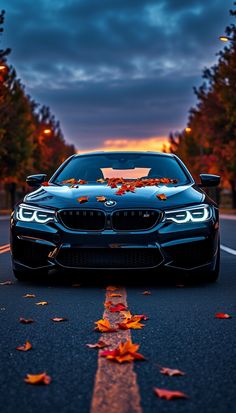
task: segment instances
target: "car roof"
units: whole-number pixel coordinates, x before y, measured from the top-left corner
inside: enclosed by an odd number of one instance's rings
[[[115,154],[119,155],[120,154],[128,154],[147,155],[157,155],[169,157],[175,157],[175,155],[170,153],[157,152],[151,151],[96,151],[92,152],[89,152],[80,154],[78,153],[73,156],[77,157],[88,156],[100,155]]]

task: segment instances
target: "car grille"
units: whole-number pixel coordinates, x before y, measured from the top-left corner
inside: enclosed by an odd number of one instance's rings
[[[147,230],[151,228],[159,222],[161,218],[161,212],[154,210],[139,209],[129,210],[118,210],[111,214],[107,214],[108,219],[106,219],[106,215],[104,211],[98,210],[91,210],[87,209],[79,210],[66,210],[68,209],[59,211],[58,215],[61,222],[64,226],[72,230],[91,231],[100,231],[106,228],[106,224],[110,226],[106,229],[112,229],[116,231],[136,231]]]
[[[142,210],[121,210],[117,211],[112,214],[112,226],[114,230],[121,231],[147,230],[151,228],[158,223],[161,217],[161,213],[157,211],[153,210]]]
[[[158,266],[162,261],[162,256],[160,252],[157,248],[91,248],[62,248],[59,252],[57,258],[57,262],[63,266],[74,268],[91,268],[89,269],[108,268],[128,269],[137,268],[150,268]]]
[[[63,210],[58,213],[60,219],[64,226],[70,229],[75,230],[85,230],[96,231],[103,230],[105,226],[105,219],[106,219],[104,211],[92,210],[85,210],[79,210]]]

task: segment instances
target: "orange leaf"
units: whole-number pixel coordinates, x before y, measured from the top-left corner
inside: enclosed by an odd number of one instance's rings
[[[96,348],[100,349],[108,346],[110,345],[101,340],[100,339],[97,343],[93,344],[86,344],[87,347],[92,348]]]
[[[35,320],[31,319],[20,318],[19,321],[20,323],[25,324],[30,324],[34,322],[34,321]]]
[[[163,194],[157,194],[156,197],[161,200],[166,200],[167,199],[166,195],[162,193]]]
[[[46,374],[46,372],[42,372],[44,373],[34,375],[32,374],[27,374],[26,378],[24,380],[26,383],[34,385],[40,384],[44,384],[46,385],[50,384],[51,381],[51,377]]]
[[[97,179],[96,182],[103,183],[105,182],[105,180],[101,178],[99,179]]]
[[[215,316],[215,318],[223,319],[227,319],[232,318],[232,316],[226,313],[216,313]]]
[[[85,180],[79,179],[78,182],[78,184],[83,185],[87,184],[88,182]]]
[[[118,287],[114,286],[109,286],[105,289],[108,291],[114,291],[118,289]]]
[[[26,294],[22,297],[25,298],[34,298],[37,296],[34,294]]]
[[[107,359],[115,361],[119,363],[130,362],[131,362],[135,360],[145,360],[144,356],[139,353],[137,353],[138,348],[139,350],[139,345],[135,344],[133,344],[131,340],[127,340],[126,342],[120,342],[118,347],[116,349],[112,350],[106,350],[102,352],[101,352],[100,356],[102,357],[106,357]]]
[[[26,341],[26,343],[24,345],[16,347],[17,350],[26,352],[27,351],[32,349],[32,346],[30,342],[28,341]]]
[[[166,389],[154,388],[154,393],[155,393],[157,397],[167,399],[165,400],[169,400],[177,398],[188,398],[188,397],[185,393],[178,391],[171,391]]]
[[[97,330],[104,333],[112,332],[116,332],[118,330],[116,329],[111,327],[109,320],[105,319],[101,319],[94,323],[96,324],[95,330]]]
[[[8,280],[7,281],[1,282],[0,283],[1,287],[2,286],[12,285],[14,283],[12,281]]]
[[[145,291],[141,293],[144,295],[151,295],[151,292],[149,291]]]
[[[110,294],[110,297],[122,297],[122,294],[117,293],[114,293]]]
[[[140,323],[140,319],[134,319],[134,321],[131,317],[131,320],[126,320],[125,322],[121,323],[118,324],[119,328],[122,329],[126,330],[129,329],[142,329],[144,326],[145,325]]]
[[[48,305],[48,302],[46,301],[43,301],[35,303],[37,306],[43,306]]]
[[[110,312],[118,312],[126,310],[128,308],[122,303],[118,303],[116,304],[112,307],[110,306],[109,308]]]
[[[185,375],[185,373],[177,369],[172,369],[165,367],[161,367],[160,369],[160,373],[165,375],[172,376],[181,376]]]
[[[97,201],[100,202],[104,202],[108,199],[104,196],[96,196]]]
[[[53,322],[61,322],[68,321],[68,319],[63,317],[55,317],[51,319]]]
[[[113,301],[105,301],[104,303],[104,307],[107,309],[109,309],[111,305],[113,305],[115,304],[111,302]]]
[[[88,196],[83,196],[77,199],[77,200],[80,204],[88,202]]]
[[[46,181],[41,184],[43,186],[50,186],[50,183]]]

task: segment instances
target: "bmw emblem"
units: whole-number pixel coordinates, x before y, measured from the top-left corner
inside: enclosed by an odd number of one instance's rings
[[[112,200],[109,200],[105,201],[104,205],[108,207],[112,207],[116,205],[116,201]]]

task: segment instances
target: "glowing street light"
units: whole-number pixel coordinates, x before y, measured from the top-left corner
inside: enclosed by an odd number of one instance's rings
[[[185,130],[186,134],[187,132],[188,134],[192,132],[192,128],[190,127],[186,127]]]
[[[0,65],[0,71],[4,71],[8,68],[7,67],[6,65]]]
[[[52,130],[48,128],[45,128],[43,131],[44,134],[46,135],[50,135],[52,132]]]
[[[223,42],[234,41],[234,39],[227,36],[220,36],[219,39],[220,40]]]

